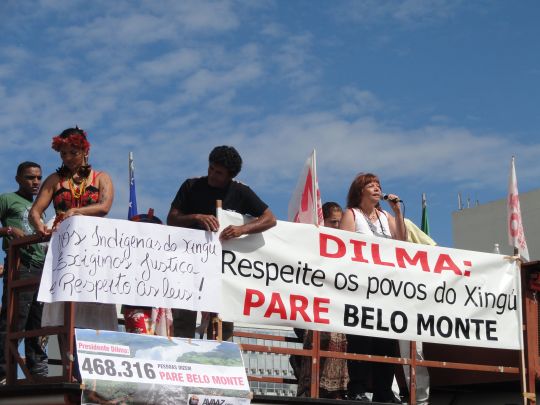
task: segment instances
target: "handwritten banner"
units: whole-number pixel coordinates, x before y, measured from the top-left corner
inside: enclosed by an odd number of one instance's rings
[[[178,404],[198,403],[195,399],[202,400],[206,398],[220,400],[219,404],[250,405],[250,389],[239,346],[234,343],[203,340],[174,338],[106,331],[97,332],[89,329],[76,329],[76,347],[83,386],[82,403],[94,403],[95,397],[112,401],[122,398],[124,403],[145,404],[171,403]]]
[[[83,216],[73,216],[62,222],[52,236],[46,258],[38,298],[42,302],[67,301],[111,303],[210,311],[219,311],[221,286],[220,270],[222,253],[217,234],[198,230],[154,224]]]
[[[521,346],[519,314],[519,266],[513,259],[499,255],[414,244],[310,225],[278,221],[277,226],[265,232],[223,242],[223,296],[228,298],[221,311],[223,319],[231,321],[288,326],[324,331],[439,343],[511,349],[517,349]],[[220,227],[241,223],[245,220],[238,214],[219,210]]]

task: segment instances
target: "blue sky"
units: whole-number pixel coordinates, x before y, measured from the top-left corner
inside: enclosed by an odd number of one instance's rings
[[[457,209],[457,193],[483,203],[505,197],[511,156],[515,154],[520,193],[535,189],[540,173],[540,106],[540,4],[535,2],[432,0],[374,1],[143,1],[3,0],[0,9],[0,191],[13,191],[15,166],[24,159],[40,162],[48,175],[60,165],[59,155],[50,149],[51,137],[76,124],[87,130],[92,146],[90,160],[94,167],[111,173],[117,192],[110,217],[126,218],[128,201],[128,152],[134,152],[139,213],[152,206],[163,220],[179,186],[185,178],[206,174],[207,156],[214,145],[235,145],[245,160],[239,179],[248,184],[269,204],[279,219],[286,219],[287,205],[303,164],[313,148],[317,150],[319,179],[323,200],[343,201],[353,176],[362,170],[378,173],[385,191],[399,194],[406,204],[406,216],[419,223],[421,192],[427,193],[432,236],[442,245],[451,246],[451,212]]]

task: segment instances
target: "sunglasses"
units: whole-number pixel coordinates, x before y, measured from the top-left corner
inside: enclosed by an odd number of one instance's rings
[[[32,180],[36,179],[38,180],[42,180],[42,176],[40,175],[26,175],[25,174],[24,179],[28,180]]]

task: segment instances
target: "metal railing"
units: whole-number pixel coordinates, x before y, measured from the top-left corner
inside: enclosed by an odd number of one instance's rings
[[[274,334],[264,334],[236,330],[234,336],[238,339],[248,339],[248,343],[241,341],[241,348],[248,356],[250,364],[246,365],[250,382],[286,384],[292,386],[297,382],[291,371],[277,375],[277,368],[265,366],[263,370],[258,363],[254,368],[251,362],[251,355],[271,355],[278,356],[280,365],[291,355],[311,357],[311,397],[316,399],[319,395],[320,358],[335,358],[386,363],[410,367],[410,378],[408,403],[416,404],[416,367],[421,366],[431,368],[486,372],[517,376],[521,375],[522,390],[525,400],[530,404],[536,404],[535,383],[540,373],[538,326],[539,312],[535,289],[530,288],[530,280],[536,277],[540,278],[540,261],[522,265],[521,269],[522,273],[525,345],[522,364],[476,364],[449,361],[416,359],[416,343],[411,341],[410,348],[411,357],[392,357],[346,353],[320,350],[320,332],[313,332],[312,349],[290,347],[287,343],[294,343],[298,347],[299,340],[291,336],[282,336]],[[30,331],[17,331],[18,294],[25,290],[38,288],[39,277],[22,280],[18,277],[19,248],[29,244],[45,242],[49,240],[35,236],[29,236],[10,242],[7,279],[8,303],[8,318],[6,351],[7,369],[7,383],[11,385],[32,384],[73,381],[74,323],[73,303],[65,305],[64,326],[48,327]],[[62,375],[54,377],[38,377],[31,375],[18,351],[18,341],[25,337],[59,335],[61,353]],[[25,378],[17,379],[17,365],[22,371]],[[291,389],[283,395],[293,393]]]

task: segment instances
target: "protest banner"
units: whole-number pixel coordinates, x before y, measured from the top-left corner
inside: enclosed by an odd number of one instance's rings
[[[85,216],[73,216],[62,222],[52,236],[46,258],[38,298],[41,302],[68,301],[110,303],[210,311],[219,311],[221,286],[220,268],[221,262],[221,245],[215,233],[177,227]]]
[[[88,329],[75,329],[76,348],[80,373],[84,386],[81,403],[95,403],[96,397],[101,401],[113,401],[121,399],[122,403],[145,404],[186,404],[190,403],[202,405],[211,403],[242,405],[250,403],[250,389],[239,347],[236,343],[175,338],[107,331],[98,332]]]
[[[517,349],[521,347],[519,313],[520,309],[519,282],[519,266],[513,258],[492,254],[408,243],[311,225],[278,221],[277,226],[265,232],[223,242],[223,297],[227,297],[220,313],[224,320],[261,324],[270,324],[326,331],[438,343],[498,348]],[[235,213],[219,210],[220,227],[241,223],[246,220]]]

